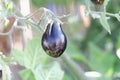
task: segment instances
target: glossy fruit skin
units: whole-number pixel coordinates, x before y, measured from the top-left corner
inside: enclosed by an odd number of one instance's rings
[[[102,5],[104,1],[105,0],[90,0],[96,5]]]
[[[67,39],[66,36],[63,31],[61,27],[61,24],[59,22],[55,21],[51,24],[51,23],[48,24],[46,29],[42,37],[42,39],[41,43],[43,48],[47,54],[53,57],[57,57],[61,56],[61,54],[65,51],[67,43]]]

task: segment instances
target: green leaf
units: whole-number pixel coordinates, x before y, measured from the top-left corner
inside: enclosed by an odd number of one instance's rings
[[[28,69],[24,70],[23,70],[19,73],[22,79],[23,80],[35,80],[35,79],[34,75],[32,71]]]
[[[13,7],[12,2],[7,2],[9,3],[3,2],[1,4],[2,9],[1,7],[0,12],[0,19],[1,19],[7,16],[12,14]]]
[[[106,17],[105,13],[102,13],[100,18],[99,19],[101,24],[105,29],[106,30],[109,32],[110,35],[111,33],[110,27],[106,18]]]
[[[20,64],[24,66],[29,69],[32,69],[36,67],[37,65],[45,63],[46,60],[48,59],[46,54],[43,50],[40,43],[40,39],[36,38],[33,39],[27,42],[26,46],[24,51],[15,50],[13,53],[13,55],[15,58],[19,63]]]
[[[7,5],[7,9],[10,10],[14,9],[13,8],[13,6],[12,2],[9,2]]]
[[[41,67],[36,68],[35,72],[36,80],[62,80],[64,73],[61,69],[59,64],[57,62],[53,64],[51,68],[49,65],[49,68],[44,68],[40,66]]]
[[[19,64],[24,66],[24,52],[14,49],[14,50],[12,54],[15,59]]]
[[[2,80],[12,80],[12,77],[10,69],[6,62],[4,62],[4,61],[1,57],[0,55],[0,70],[2,70]]]

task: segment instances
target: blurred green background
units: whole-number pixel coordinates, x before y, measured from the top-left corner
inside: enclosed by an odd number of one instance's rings
[[[29,73],[30,75],[35,74],[35,77],[37,77],[37,80],[42,80],[40,76],[42,73],[43,78],[44,77],[43,75],[49,75],[45,72],[47,71],[45,66],[47,65],[47,70],[50,65],[47,64],[53,64],[54,60],[55,61],[59,62],[53,65],[52,69],[59,70],[57,71],[61,73],[59,74],[58,74],[56,79],[45,79],[47,80],[98,80],[120,80],[120,50],[119,52],[120,46],[120,21],[118,21],[115,17],[111,17],[108,21],[109,24],[111,29],[111,34],[110,34],[104,29],[100,23],[99,19],[94,19],[89,15],[85,14],[88,6],[92,9],[97,7],[92,4],[90,0],[30,0],[31,12],[32,12],[41,7],[44,7],[51,10],[52,11],[58,16],[67,15],[69,14],[69,16],[60,19],[63,23],[62,28],[65,33],[67,37],[68,42],[66,51],[64,53],[61,57],[57,58],[52,58],[45,54],[40,56],[37,60],[35,57],[37,63],[36,62],[34,67],[34,65],[32,66],[33,68],[30,67],[32,63],[30,63],[27,55],[34,53],[36,50],[34,46],[38,45],[39,48],[41,48],[40,43],[38,38],[37,39],[33,37],[33,38],[34,39],[27,43],[27,47],[24,52],[19,51],[15,50],[15,53],[20,53],[18,54],[14,54],[14,56],[21,65],[25,66],[28,70],[23,71],[20,73],[23,78],[21,79],[26,80],[30,80],[30,76],[28,79],[24,78],[25,73]],[[109,2],[107,6],[106,7],[106,11],[110,13],[118,13],[120,10],[120,0],[108,0]],[[21,58],[22,55],[27,56],[28,61],[28,63],[26,59],[26,64],[21,63],[24,62]],[[36,33],[36,30],[33,30],[33,33],[37,34],[37,36],[35,36],[41,38],[42,34]],[[38,67],[34,73],[34,70],[35,66],[37,65],[41,62],[41,66]],[[40,50],[36,53],[45,53],[43,50],[39,49]],[[19,2],[19,0],[13,0],[14,4]],[[32,60],[32,55],[30,55],[30,60]],[[45,69],[44,74],[41,71]],[[33,74],[32,73],[29,69],[32,69]],[[62,70],[62,71],[58,69],[59,68],[63,69]],[[33,49],[33,52],[29,51]],[[34,80],[33,76],[31,80]],[[58,79],[57,79],[58,77],[62,77]],[[100,5],[100,7],[102,6],[104,5]],[[99,12],[99,10],[96,11]],[[57,72],[54,73],[57,74]],[[40,75],[36,75],[39,74],[41,74]]]

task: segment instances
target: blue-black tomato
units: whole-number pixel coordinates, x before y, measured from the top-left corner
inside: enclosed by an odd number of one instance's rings
[[[46,29],[44,33],[43,34],[41,42],[43,48],[46,53],[50,56],[54,57],[58,57],[62,55],[66,48],[67,43],[67,39],[66,36],[63,31],[60,23],[56,21],[52,22],[54,23],[50,23],[48,24]]]
[[[103,4],[104,0],[91,0],[93,4],[94,3],[95,5],[99,5]]]

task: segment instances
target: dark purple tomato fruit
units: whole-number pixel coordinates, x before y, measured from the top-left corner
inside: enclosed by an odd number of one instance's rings
[[[95,5],[99,5],[103,4],[104,0],[91,0],[93,4],[94,3]]]
[[[2,70],[0,70],[0,80],[2,77]]]
[[[41,43],[44,50],[47,54],[53,57],[58,57],[65,51],[67,43],[67,39],[61,27],[61,24],[59,22],[55,21],[52,23],[50,23],[48,24],[46,29],[42,37],[42,39]]]

